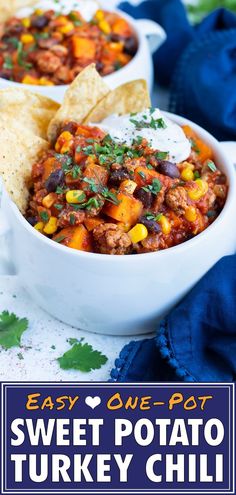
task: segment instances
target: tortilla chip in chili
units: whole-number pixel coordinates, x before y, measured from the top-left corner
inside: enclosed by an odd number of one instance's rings
[[[123,84],[107,94],[91,111],[82,123],[93,123],[100,122],[111,114],[117,114],[122,115],[134,112],[140,112],[151,106],[151,103],[148,89],[146,81],[140,79]]]

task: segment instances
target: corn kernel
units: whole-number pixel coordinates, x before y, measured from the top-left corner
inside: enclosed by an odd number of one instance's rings
[[[100,8],[95,14],[95,18],[99,21],[100,21],[104,19],[104,13]]]
[[[21,38],[21,42],[24,44],[26,44],[33,43],[35,40],[33,36],[34,35],[28,34],[22,34],[20,40]]]
[[[62,34],[67,34],[73,31],[74,29],[74,25],[73,23],[68,21],[66,24],[59,27],[58,26],[58,31]]]
[[[34,228],[38,231],[42,233],[43,232],[44,224],[43,222],[39,222],[35,224]]]
[[[202,190],[203,191],[203,195],[207,193],[208,191],[208,185],[207,181],[202,180],[202,179],[199,178],[195,180],[195,181]]]
[[[185,216],[186,220],[188,220],[190,222],[195,222],[197,218],[197,212],[195,208],[193,207],[195,206],[188,206],[190,207],[186,208],[185,212]]]
[[[112,42],[110,43],[109,44],[109,48],[114,51],[119,53],[122,52],[124,45],[124,43],[122,42]]]
[[[34,13],[35,13],[35,15],[39,16],[43,14],[45,12],[43,10],[38,8],[39,9],[36,9]]]
[[[48,195],[44,197],[42,201],[42,205],[46,208],[51,208],[51,207],[54,203],[56,199],[55,197],[55,193],[49,193]]]
[[[23,18],[22,21],[22,25],[23,23],[24,27],[29,28],[31,24],[30,18]]]
[[[145,239],[148,235],[148,231],[145,225],[141,224],[136,224],[128,233],[129,236],[132,242],[133,243],[137,243]]]
[[[185,181],[190,181],[194,179],[194,174],[190,167],[187,167],[183,169],[181,173],[181,178]]]
[[[160,224],[163,234],[168,235],[170,234],[171,230],[171,224],[165,215],[161,215],[161,216],[158,221],[159,225]]]
[[[192,200],[196,200],[196,201],[200,199],[207,193],[208,189],[208,184],[207,182],[202,180],[203,179],[197,179],[196,178],[195,183],[197,186],[197,188],[196,189],[192,189],[188,191],[189,198]]]
[[[37,85],[39,84],[39,80],[38,79],[33,77],[29,75],[25,75],[22,80],[23,85],[24,84],[33,85]]]
[[[55,150],[58,152],[63,153],[61,154],[68,152],[73,141],[73,135],[68,131],[63,131],[58,138],[55,146]]]
[[[83,190],[71,190],[66,193],[66,199],[67,203],[72,204],[78,204],[83,202],[86,198],[86,196]]]
[[[134,192],[137,186],[137,185],[134,181],[130,180],[123,180],[120,186],[120,191],[127,193],[132,195]]]
[[[45,233],[49,235],[54,234],[56,232],[57,228],[58,221],[56,217],[50,217],[49,221],[45,225],[43,230],[44,232]]]
[[[48,79],[44,77],[41,77],[39,80],[39,84],[43,86],[54,86],[54,83]]]
[[[108,22],[104,19],[105,20],[101,20],[98,25],[101,30],[104,34],[110,34],[111,32],[111,28]]]

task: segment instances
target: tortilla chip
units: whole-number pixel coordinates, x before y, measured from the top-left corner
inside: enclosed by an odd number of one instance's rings
[[[151,103],[148,89],[146,81],[141,79],[126,83],[118,87],[106,95],[91,111],[87,116],[83,123],[93,123],[100,122],[111,114],[117,114],[122,115],[134,112],[140,112],[151,106]]]
[[[39,155],[48,148],[48,142],[37,136],[36,136],[28,130],[5,118],[5,121],[0,121],[0,176],[2,177],[6,190],[21,212],[25,213],[29,196],[29,193],[26,181],[30,178],[32,167]]]
[[[39,3],[38,0],[13,0],[14,8],[15,11],[19,10],[23,8],[33,6]]]
[[[47,137],[47,129],[50,122],[55,115],[59,107],[59,104],[48,98],[39,94],[35,94],[23,89],[14,88],[0,89],[0,120],[2,120],[5,116],[13,121],[17,118],[17,123],[37,136],[46,139]]]
[[[39,0],[0,0],[0,22],[4,22],[9,18],[14,15],[15,15],[16,12],[22,8],[37,4]]]
[[[75,121],[81,123],[92,109],[109,91],[109,89],[99,74],[96,70],[95,64],[90,64],[77,76],[68,89],[65,94],[63,104],[54,117],[51,122],[48,129],[48,138],[50,141],[54,141],[57,135],[58,130],[63,123],[69,120]]]

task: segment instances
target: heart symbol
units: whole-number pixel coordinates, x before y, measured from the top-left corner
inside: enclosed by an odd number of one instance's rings
[[[87,397],[86,397],[85,401],[86,405],[93,409],[95,409],[101,402],[101,398],[98,396],[93,397],[89,396]]]

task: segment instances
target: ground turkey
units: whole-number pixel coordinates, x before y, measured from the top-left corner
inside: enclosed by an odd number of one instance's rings
[[[175,212],[181,213],[185,213],[184,212],[188,206],[188,195],[186,190],[182,186],[178,186],[178,187],[171,189],[168,190],[165,197],[165,201],[169,208]]]
[[[127,254],[132,243],[129,236],[120,229],[116,224],[108,223],[104,224],[104,223],[95,228],[93,231],[94,240],[95,242],[95,251],[104,254],[113,254],[120,255]]]
[[[36,61],[37,61],[38,68],[39,68],[41,72],[50,74],[53,73],[58,70],[58,69],[61,65],[61,60],[57,56],[52,53],[48,51],[43,51],[38,53]]]

